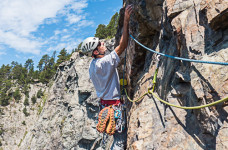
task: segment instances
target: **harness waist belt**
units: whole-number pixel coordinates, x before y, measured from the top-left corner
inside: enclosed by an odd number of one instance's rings
[[[119,100],[106,100],[100,99],[101,106],[102,105],[106,106],[111,105],[115,105],[113,104],[117,105],[121,103],[121,102],[120,98]]]

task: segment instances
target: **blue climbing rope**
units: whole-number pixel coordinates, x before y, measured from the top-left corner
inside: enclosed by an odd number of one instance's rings
[[[220,65],[228,65],[228,63],[226,62],[218,62],[206,61],[198,60],[183,58],[169,55],[155,51],[145,46],[139,42],[130,34],[130,37],[137,43],[144,48],[150,51],[158,54],[162,56],[169,57],[169,58],[181,60],[190,62],[201,63],[213,64]]]

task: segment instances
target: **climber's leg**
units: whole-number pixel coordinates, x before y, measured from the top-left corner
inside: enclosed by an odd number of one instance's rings
[[[112,143],[111,150],[122,150],[126,149],[127,136],[126,121],[126,115],[125,113],[127,112],[123,111],[122,113],[124,113],[123,120],[124,118],[123,123],[124,121],[123,128],[122,127],[123,131],[120,133],[117,131],[115,132],[113,136],[114,138],[113,145]]]
[[[124,150],[126,145],[126,141],[127,137],[126,130],[125,130],[121,133],[116,132],[113,136],[114,138],[114,139],[113,143],[111,147],[111,150]]]

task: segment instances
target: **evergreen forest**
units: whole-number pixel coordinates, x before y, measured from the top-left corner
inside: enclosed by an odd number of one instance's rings
[[[23,105],[28,105],[29,91],[29,84],[39,83],[40,82],[47,85],[49,83],[56,72],[59,65],[63,62],[69,60],[71,56],[74,52],[79,51],[82,43],[80,43],[77,48],[73,49],[70,55],[64,47],[57,56],[58,59],[56,61],[56,51],[53,52],[52,57],[47,54],[43,55],[39,62],[37,66],[34,66],[34,61],[28,58],[24,64],[20,64],[16,61],[10,62],[12,63],[7,65],[3,64],[0,68],[0,105],[5,106],[9,105],[10,101],[14,100],[15,102],[19,102],[22,92],[26,97]],[[115,36],[117,29],[118,22],[119,18],[119,14],[115,13],[112,17],[108,25],[101,24],[97,26],[96,32],[94,36],[103,39],[109,39]],[[33,103],[35,103],[36,97],[33,97]],[[42,93],[38,93],[37,97],[43,94]]]

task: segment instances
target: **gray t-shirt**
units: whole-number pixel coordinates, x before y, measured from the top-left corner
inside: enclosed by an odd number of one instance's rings
[[[105,100],[109,100],[120,99],[120,89],[119,76],[117,70],[118,63],[120,62],[120,58],[119,57],[115,51],[112,51],[111,53],[107,55],[102,58],[93,59],[90,65],[89,71],[90,77],[95,87],[96,91],[98,97],[101,98]]]

